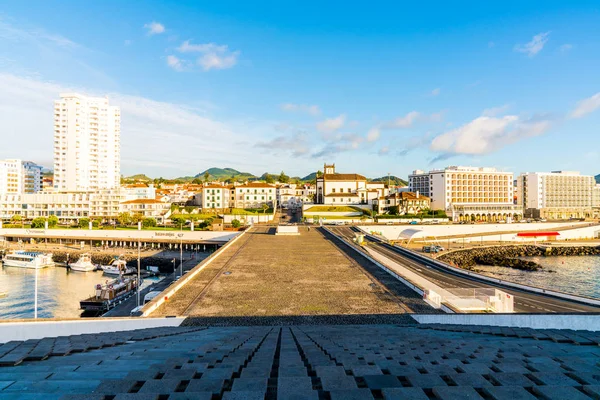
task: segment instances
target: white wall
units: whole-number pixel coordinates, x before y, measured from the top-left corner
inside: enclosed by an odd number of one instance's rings
[[[236,237],[240,233],[236,232],[190,231],[182,231],[140,230],[88,230],[80,229],[76,230],[70,229],[66,230],[56,229],[0,229],[0,237],[4,236],[11,237],[16,236],[32,238],[69,238],[79,240],[86,240],[90,239],[99,240],[156,240],[167,241],[171,240],[202,241],[206,240],[226,242]]]
[[[426,236],[433,236],[438,237],[460,235],[485,234],[492,234],[489,239],[492,240],[500,240],[500,236],[503,232],[514,231],[519,231],[558,230],[570,226],[580,226],[587,229],[583,230],[582,229],[561,231],[561,236],[567,238],[578,238],[582,235],[589,235],[595,230],[600,230],[600,226],[589,227],[589,223],[583,222],[576,223],[527,223],[505,224],[470,224],[460,225],[456,224],[452,225],[411,225],[409,228],[423,230]],[[381,232],[387,239],[396,240],[401,232],[409,227],[405,225],[397,226],[389,226],[376,225],[360,227],[364,232],[376,231]],[[515,234],[503,235],[503,240],[512,240]]]
[[[536,329],[567,329],[579,330],[600,331],[600,315],[587,315],[583,314],[569,315],[551,314],[547,315],[537,314],[438,314],[434,315],[430,314],[412,314],[412,316],[417,322],[425,324],[432,323],[466,325],[482,325],[531,328]]]
[[[92,319],[60,320],[62,321],[49,320],[36,320],[8,322],[0,322],[0,343],[4,343],[15,340],[23,341],[31,339],[39,339],[43,338],[84,334],[92,334],[106,332],[114,332],[161,327],[172,327],[179,326],[185,318],[96,318]]]

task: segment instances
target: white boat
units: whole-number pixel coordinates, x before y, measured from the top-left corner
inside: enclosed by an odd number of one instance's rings
[[[127,266],[127,261],[120,257],[113,261],[110,265],[102,265],[101,268],[105,274],[110,275],[118,275],[123,274],[132,273],[136,271],[135,269]]]
[[[2,260],[4,266],[37,269],[45,268],[54,265],[51,253],[30,252],[21,250],[12,251],[5,255]]]
[[[86,272],[93,271],[97,269],[96,265],[93,264],[91,260],[91,256],[86,253],[81,255],[77,261],[77,262],[68,265],[73,271]]]

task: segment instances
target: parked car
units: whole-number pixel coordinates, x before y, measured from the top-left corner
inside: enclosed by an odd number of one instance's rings
[[[416,225],[419,223],[416,221],[412,221],[408,223],[411,225]]]

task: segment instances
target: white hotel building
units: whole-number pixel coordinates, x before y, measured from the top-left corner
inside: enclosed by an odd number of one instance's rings
[[[120,109],[114,106],[110,106],[107,98],[96,98],[83,96],[75,93],[65,93],[60,95],[61,99],[54,102],[54,187],[57,192],[72,192],[114,188],[119,186],[120,180]]]
[[[536,218],[556,219],[585,218],[592,217],[593,213],[596,187],[594,177],[583,175],[574,171],[554,171],[552,172],[541,172],[523,173],[517,179],[517,194],[518,204],[524,208],[526,216]]]
[[[415,170],[409,177],[409,187],[411,192],[423,194],[431,199],[431,208],[435,210],[443,210],[455,221],[469,221],[473,220],[490,221],[510,221],[520,219],[523,214],[522,207],[514,204],[514,194],[513,173],[498,171],[494,168],[451,166],[444,169],[427,171]]]

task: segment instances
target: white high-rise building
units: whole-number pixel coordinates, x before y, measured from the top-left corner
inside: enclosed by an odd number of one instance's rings
[[[0,160],[0,194],[22,194],[26,193],[30,194],[40,192],[42,185],[42,167],[30,161],[22,161],[18,159],[8,159],[4,160]]]
[[[594,200],[595,181],[593,176],[582,175],[575,171],[554,171],[552,172],[544,172],[522,173],[517,179],[517,194],[518,204],[523,206],[527,216],[538,218],[558,219],[579,218],[591,217]]]
[[[455,221],[481,220],[486,221],[513,220],[522,217],[522,208],[514,204],[514,196],[513,173],[498,171],[494,168],[451,166],[444,169],[428,171],[415,170],[409,177],[409,187],[411,192],[423,194],[431,199],[431,209],[436,210],[444,210]]]
[[[61,99],[55,101],[54,108],[54,188],[60,192],[86,191],[116,188],[120,183],[120,108],[115,106],[110,106],[107,98],[96,98],[83,96],[75,93],[65,93],[60,95]]]

